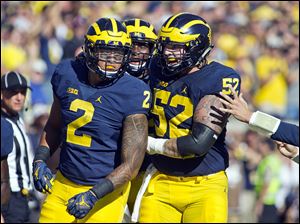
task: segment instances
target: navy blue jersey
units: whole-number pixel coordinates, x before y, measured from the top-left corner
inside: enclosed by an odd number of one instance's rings
[[[220,91],[226,94],[232,93],[228,87],[231,84],[238,92],[240,89],[240,76],[232,69],[216,62],[212,62],[195,72],[184,76],[176,80],[163,80],[158,66],[153,63],[151,67],[153,76],[150,77],[150,85],[153,92],[154,103],[151,112],[154,120],[156,137],[170,139],[185,136],[191,133],[193,117],[194,112],[197,105],[202,98],[207,95],[218,95]],[[191,176],[206,175],[217,172],[221,170],[225,170],[228,165],[228,153],[224,142],[225,138],[226,128],[224,128],[214,145],[205,156],[186,159],[178,159],[172,158],[162,155],[155,155],[151,156],[152,161],[157,169],[164,173],[169,175],[186,176]]]
[[[92,185],[97,183],[100,178],[104,178],[120,165],[121,161],[121,154],[122,124],[124,120],[128,115],[135,114],[144,114],[148,115],[148,111],[151,105],[151,93],[149,87],[142,81],[126,73],[114,82],[106,84],[102,86],[90,86],[87,81],[88,71],[83,59],[67,60],[60,63],[57,67],[54,73],[51,81],[55,95],[57,96],[60,102],[62,118],[62,147],[60,159],[59,169],[64,176],[76,183],[84,185]]]
[[[1,159],[5,157],[10,153],[12,152],[13,148],[13,138],[14,138],[12,125],[5,119],[1,117]]]
[[[279,126],[275,133],[272,135],[271,136],[272,139],[294,145],[299,147],[299,127],[293,124],[291,124],[281,121]]]

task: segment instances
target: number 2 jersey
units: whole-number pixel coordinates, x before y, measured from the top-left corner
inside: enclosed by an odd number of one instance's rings
[[[219,95],[220,90],[226,94],[232,93],[228,86],[232,85],[236,90],[240,91],[240,76],[232,69],[216,62],[212,62],[199,70],[184,76],[176,80],[163,80],[159,67],[155,64],[151,64],[151,70],[150,85],[153,92],[153,96],[154,100],[152,109],[150,114],[154,120],[156,137],[169,139],[176,138],[190,134],[192,129],[193,116],[197,105],[204,96],[209,95]],[[181,159],[173,158],[157,154],[151,156],[152,162],[159,171],[168,175],[181,176],[196,176],[212,174],[225,169],[228,167],[228,153],[225,144],[225,139],[226,127],[224,129],[211,149],[204,156],[200,157]]]
[[[65,60],[58,65],[54,73],[51,81],[54,94],[60,101],[62,121],[62,142],[60,158],[59,169],[64,176],[77,184],[86,185],[94,185],[102,178],[104,178],[120,165],[121,161],[121,151],[122,131],[123,121],[128,115],[135,114],[147,114],[150,108],[151,96],[149,86],[142,81],[126,73],[112,83],[101,86],[92,86],[88,84],[88,69],[83,58]]]

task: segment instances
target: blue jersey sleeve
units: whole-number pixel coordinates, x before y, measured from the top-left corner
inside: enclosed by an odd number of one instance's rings
[[[281,121],[279,126],[277,130],[271,137],[274,141],[275,140],[283,142],[299,147],[299,127],[295,125],[284,122]]]
[[[238,92],[240,92],[241,80],[240,76],[236,71],[231,68],[215,62],[213,62],[202,70],[201,71],[201,76],[198,77],[197,80],[192,80],[197,83],[195,84],[191,83],[194,87],[193,93],[197,92],[198,88],[201,92],[201,96],[208,95],[218,95],[220,91],[221,92],[227,95],[231,95],[231,91],[229,87],[230,86],[231,86]],[[201,82],[201,86],[199,89],[199,85],[195,85]]]
[[[67,73],[71,73],[70,72],[68,68],[67,64],[70,63],[69,61],[65,60],[56,66],[56,67],[51,79],[52,89],[53,89],[53,93],[58,97],[66,92],[62,91],[62,87],[63,89],[65,85],[66,84],[64,80],[62,79],[69,74]]]
[[[227,75],[223,76],[221,80],[219,81],[216,89],[225,94],[230,95],[232,94],[230,89],[229,86],[232,86],[236,92],[240,93],[241,81],[239,74],[232,72]]]
[[[125,113],[125,117],[132,114],[144,114],[148,115],[148,113],[151,107],[152,97],[151,90],[150,92],[150,87],[141,80],[137,80],[137,81],[134,86],[131,87],[126,90],[130,92],[123,97],[125,97],[126,105],[127,109]]]
[[[1,119],[1,158],[2,158],[6,156],[11,152],[12,152],[13,148],[13,130],[12,126],[6,119],[2,118]]]

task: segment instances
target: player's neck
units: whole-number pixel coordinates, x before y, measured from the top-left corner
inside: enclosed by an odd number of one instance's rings
[[[195,72],[201,69],[197,68],[199,67],[195,67],[191,69],[188,74]]]
[[[102,80],[100,79],[99,75],[91,71],[89,71],[88,76],[88,80],[89,84],[93,86],[97,86],[97,85],[101,84]]]

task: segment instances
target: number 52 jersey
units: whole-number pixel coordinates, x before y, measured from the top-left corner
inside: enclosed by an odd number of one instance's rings
[[[240,76],[232,69],[216,62],[212,62],[197,71],[184,76],[176,80],[163,80],[159,67],[155,64],[151,64],[151,70],[150,85],[153,90],[153,105],[151,112],[155,125],[155,133],[157,137],[170,139],[185,136],[191,133],[193,118],[196,107],[202,98],[207,95],[219,95],[220,90],[225,94],[231,94],[230,85],[239,92],[240,88]],[[211,174],[225,169],[228,165],[228,153],[225,146],[225,139],[226,127],[224,129],[213,146],[206,155],[201,157],[181,159],[172,158],[162,155],[152,155],[151,159],[156,168],[160,171],[168,175],[183,176],[198,176]]]
[[[101,86],[92,86],[88,84],[88,69],[85,64],[84,58],[78,58],[78,59],[62,61],[57,67],[54,73],[51,81],[54,94],[60,101],[62,121],[62,148],[60,158],[59,169],[64,176],[77,184],[86,185],[93,185],[97,183],[99,179],[104,178],[114,170],[121,162],[121,153],[122,128],[124,119],[129,115],[134,114],[147,114],[150,108],[151,94],[149,87],[142,81],[126,73],[118,79],[111,83]]]

